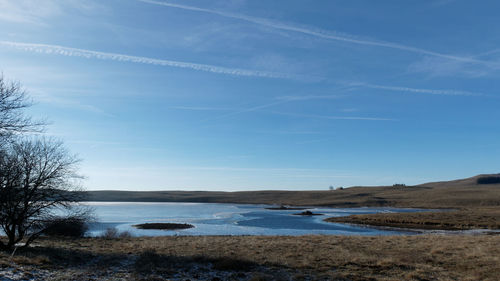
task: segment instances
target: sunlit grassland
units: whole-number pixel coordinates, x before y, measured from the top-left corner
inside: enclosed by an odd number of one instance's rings
[[[156,275],[166,279],[182,272],[188,272],[195,267],[204,267],[216,274],[238,276],[243,280],[301,280],[307,276],[315,280],[484,280],[496,280],[500,274],[500,236],[484,235],[472,236],[452,235],[448,236],[434,235],[416,236],[296,236],[244,236],[146,237],[113,239],[89,238],[72,240],[47,238],[40,240],[36,247],[19,253],[12,258],[5,253],[0,256],[0,260],[4,267],[13,262],[20,264],[27,272],[31,267],[48,269],[55,273],[52,278],[62,280],[69,277],[78,279],[87,276],[99,276],[103,279],[121,278],[140,279],[152,278]]]

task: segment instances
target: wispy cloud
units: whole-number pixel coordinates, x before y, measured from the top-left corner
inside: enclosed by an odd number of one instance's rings
[[[367,88],[401,92],[420,94],[440,95],[451,96],[486,96],[485,94],[473,92],[444,89],[429,89],[394,86],[382,85],[359,82],[338,82],[347,86],[336,89],[342,92],[364,87]],[[208,120],[222,119],[245,113],[258,111],[279,105],[292,102],[303,101],[318,99],[336,99],[344,96],[336,94],[338,95],[308,95],[282,96],[276,97],[276,101],[244,109],[236,109],[232,112],[221,115]],[[337,120],[354,120],[377,121],[393,121],[397,119],[389,118],[354,116],[330,116],[292,113],[288,113],[276,111],[265,110],[265,112],[281,115],[310,118],[315,118]],[[353,112],[358,110],[350,108],[348,109],[343,109],[342,112]]]
[[[260,105],[244,109],[235,111],[233,112],[218,116],[214,118],[208,119],[211,120],[222,119],[233,116],[238,115],[243,113],[247,113],[259,110],[277,105],[287,103],[291,101],[289,100],[280,100],[282,101],[278,101],[270,103]]]
[[[51,94],[47,94],[44,90],[36,89],[31,89],[30,93],[32,93],[36,102],[40,102],[63,108],[70,108],[89,112],[109,117],[115,117],[114,115],[94,105],[86,104],[78,100],[65,97],[62,97]]]
[[[379,85],[375,84],[363,83],[351,83],[354,85],[359,86],[363,86],[368,88],[377,89],[387,90],[391,91],[406,92],[421,94],[441,95],[456,96],[485,96],[485,94],[473,92],[453,90],[426,89],[420,88],[415,88],[395,86]]]
[[[396,121],[396,119],[387,118],[375,117],[353,116],[338,116],[322,115],[308,114],[292,113],[276,111],[264,111],[266,112],[279,115],[298,117],[313,118],[325,119],[336,120],[345,120],[378,121]]]
[[[168,108],[173,109],[179,110],[198,111],[234,111],[237,109],[233,108],[217,107],[213,107],[195,106],[171,106]]]
[[[300,75],[270,72],[264,71],[225,67],[205,64],[151,58],[147,57],[126,55],[122,54],[96,51],[91,50],[74,48],[56,45],[43,44],[27,43],[4,41],[0,41],[0,46],[8,47],[30,52],[46,54],[51,54],[74,57],[80,57],[88,59],[110,60],[115,61],[137,63],[172,67],[190,69],[199,71],[238,76],[271,78],[294,79],[301,79]]]
[[[138,63],[189,69],[206,72],[237,76],[290,79],[306,81],[310,78],[300,75],[234,68],[223,67],[212,65],[152,58],[139,56],[135,56],[68,47],[57,45],[15,42],[9,41],[0,41],[0,46],[7,47],[34,53],[49,54],[73,57],[80,57],[88,59],[110,60],[114,61]],[[405,87],[380,85],[361,82],[353,82],[333,81],[347,86],[339,89],[350,91],[356,87],[364,87],[387,90],[440,95],[469,96],[485,96],[484,94],[472,92],[453,90],[447,90],[425,89]],[[227,114],[232,115],[253,111],[267,107],[296,100],[319,99],[325,99],[336,98],[335,95],[308,95],[304,96],[283,96],[281,100],[268,104],[246,109],[236,112]]]
[[[308,145],[314,143],[319,143],[323,142],[332,141],[332,138],[324,138],[322,139],[316,139],[301,141],[295,143],[298,145]]]
[[[0,20],[5,21],[17,23],[43,24],[42,19],[56,15],[61,13],[61,7],[53,1],[44,1],[44,4],[42,6],[37,0],[18,0],[16,1],[0,0]]]
[[[497,74],[499,68],[493,69],[487,69],[478,65],[471,65],[465,62],[449,60],[437,57],[423,57],[421,60],[411,64],[407,69],[411,72],[415,72],[428,73],[431,77],[450,76],[459,76],[469,78],[476,78],[489,75],[493,73]],[[475,59],[487,57],[491,61],[495,61],[498,65],[500,62],[498,55],[500,49],[495,49],[472,56]]]
[[[429,75],[429,77],[440,77],[453,76],[469,78],[476,78],[486,76],[497,72],[490,69],[485,68],[478,65],[470,65],[466,63],[457,61],[453,61],[435,57],[425,57],[420,60],[409,65],[407,70],[411,73],[423,73]]]
[[[338,94],[324,95],[297,95],[279,96],[275,98],[276,101],[251,107],[250,108],[234,110],[236,111],[229,113],[217,117],[214,119],[221,119],[241,114],[260,110],[278,105],[294,102],[301,101],[313,100],[318,99],[336,99],[342,97],[339,93],[341,93],[353,90],[357,86],[342,86],[333,90]]]
[[[207,107],[175,106],[170,108],[182,110],[205,111],[229,111],[229,113],[222,114],[213,118],[209,118],[203,121],[210,121],[227,118],[246,113],[260,111],[280,115],[284,115],[297,117],[314,118],[337,120],[354,120],[377,121],[396,121],[397,119],[378,117],[354,116],[339,116],[317,115],[281,112],[269,110],[264,110],[272,107],[288,103],[319,99],[337,99],[343,97],[342,95],[298,95],[294,96],[279,96],[275,98],[275,101],[243,109],[239,108],[223,107]],[[381,85],[358,82],[343,82],[341,83],[349,85],[338,89],[340,91],[348,91],[359,88],[367,88],[409,93],[451,96],[488,96],[481,93],[453,90],[427,89],[395,86]],[[356,108],[347,108],[339,110],[348,113],[358,111]]]
[[[329,186],[323,181],[335,179],[359,178],[355,171],[331,169],[315,169],[284,167],[237,167],[236,165],[228,166],[167,166],[135,165],[123,166],[98,164],[83,166],[81,170],[90,177],[85,183],[89,188],[110,189],[123,189],[137,190],[137,186],[141,186],[146,190],[164,190],[168,189],[183,190],[204,190],[208,188],[214,190],[234,190],[277,189],[304,189],[304,183],[296,180],[300,178],[308,179],[306,186]],[[315,178],[315,184],[310,182]],[[229,186],[232,188],[224,188]]]
[[[486,52],[484,52],[475,56],[476,57],[481,57],[488,56],[494,54],[496,54],[500,52],[500,48],[496,48]]]
[[[121,167],[116,167],[111,168],[118,173],[129,174],[125,172],[130,169],[136,171],[156,171],[160,172],[165,171],[214,171],[245,172],[256,172],[279,175],[286,174],[295,174],[299,173],[310,174],[323,173],[328,174],[333,177],[349,177],[353,175],[347,171],[328,169],[317,168],[317,169],[312,168],[276,167],[259,168],[255,167],[214,166],[149,166]],[[100,168],[96,168],[97,171],[101,170]]]
[[[314,115],[308,114],[290,113],[268,110],[262,110],[274,106],[291,102],[298,100],[296,99],[287,99],[274,102],[268,103],[256,106],[241,110],[239,110],[211,118],[204,121],[210,121],[214,120],[223,119],[237,115],[251,112],[260,111],[273,114],[291,116],[297,117],[314,118],[326,119],[335,120],[353,120],[376,121],[393,121],[396,119],[387,118],[373,117],[351,116],[336,116]]]
[[[37,25],[46,25],[49,23],[48,19],[70,13],[73,10],[81,13],[94,14],[98,11],[101,12],[107,9],[99,3],[89,1],[73,0],[66,0],[62,1],[56,0],[44,0],[42,5],[39,0],[0,0],[0,21],[19,23],[27,23]]]
[[[70,140],[65,142],[69,143],[88,146],[88,147],[93,149],[97,148],[106,147],[112,147],[114,148],[125,145],[127,144],[120,142],[104,141],[90,140]]]
[[[209,171],[224,171],[247,172],[255,172],[278,173],[296,173],[300,172],[307,173],[312,173],[319,172],[330,173],[333,177],[335,173],[339,177],[346,177],[352,175],[345,172],[347,171],[342,171],[317,168],[319,169],[307,168],[287,168],[273,167],[265,168],[247,167],[209,166],[165,166],[163,167],[156,167],[156,169],[180,170]],[[151,167],[142,167],[145,169],[151,169]]]
[[[297,95],[295,96],[281,96],[277,97],[278,100],[289,101],[302,101],[320,99],[337,99],[343,97],[339,95]]]
[[[271,133],[276,134],[295,135],[318,135],[329,134],[323,131],[266,131],[265,134],[269,134]]]
[[[424,49],[392,42],[361,39],[351,35],[343,34],[333,31],[320,29],[311,27],[307,27],[284,23],[264,18],[255,17],[229,12],[191,6],[162,1],[148,0],[138,0],[138,1],[151,4],[199,12],[208,13],[224,17],[236,19],[275,29],[300,33],[319,38],[363,45],[390,48],[420,54],[444,58],[457,61],[479,64],[494,68],[499,68],[500,64],[492,62],[480,60],[469,57],[458,56],[436,52]]]

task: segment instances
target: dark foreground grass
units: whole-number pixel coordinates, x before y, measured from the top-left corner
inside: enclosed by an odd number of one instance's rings
[[[190,237],[148,237],[117,239],[106,239],[90,238],[67,240],[43,238],[35,247],[19,252],[12,258],[6,253],[0,254],[0,267],[11,268],[33,275],[42,274],[44,279],[57,280],[277,280],[497,280],[500,275],[500,236],[486,235],[468,236],[452,235],[448,236],[424,235],[420,236],[300,236],[212,236]]]

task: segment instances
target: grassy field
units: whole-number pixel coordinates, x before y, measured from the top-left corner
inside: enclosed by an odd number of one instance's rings
[[[401,191],[397,192],[399,199],[395,200],[395,206],[438,208],[453,208],[453,211],[439,212],[407,213],[384,213],[369,215],[354,215],[346,217],[330,218],[326,221],[334,222],[408,228],[427,229],[461,230],[478,228],[487,229],[500,229],[500,184],[477,184],[482,179],[491,178],[491,175],[481,175],[467,179],[444,182],[429,183],[409,188],[414,190],[423,189],[418,191],[411,191],[402,196]],[[407,191],[408,187],[399,187],[396,189]],[[414,193],[410,197],[409,193]]]
[[[0,265],[5,273],[15,262],[17,274],[50,280],[252,280],[474,280],[497,280],[500,275],[500,236],[454,236],[425,235],[421,236],[382,236],[374,237],[352,236],[312,236],[290,237],[242,236],[166,237],[105,239],[99,238],[89,238],[73,240],[45,238],[37,242],[37,246],[11,257],[6,253],[0,254]]]
[[[367,206],[374,207],[387,206],[396,207],[431,208],[460,208],[486,206],[500,206],[500,184],[477,184],[477,180],[480,176],[466,179],[444,182],[430,183],[414,186],[396,187],[390,186],[368,187],[352,187],[341,190],[309,191],[264,191],[230,192],[180,191],[158,191],[144,192],[122,191],[93,191],[87,192],[87,201],[170,202],[197,202],[230,203],[265,204],[304,206],[357,207]]]

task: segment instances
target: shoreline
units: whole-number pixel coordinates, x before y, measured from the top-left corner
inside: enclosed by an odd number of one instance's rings
[[[500,230],[500,208],[492,207],[477,208],[463,209],[444,212],[441,211],[433,212],[395,213],[361,214],[339,217],[332,217],[324,219],[326,222],[335,223],[348,223],[358,225],[388,227],[432,231],[472,231],[481,229],[490,230]]]
[[[385,225],[376,225],[363,223],[359,223],[337,222],[340,224],[350,225],[360,227],[365,227],[375,229],[391,231],[406,232],[411,233],[415,235],[448,235],[452,236],[457,235],[500,235],[500,229],[487,229],[483,228],[461,229],[452,230],[448,229],[431,229],[404,227],[400,227]],[[412,235],[410,234],[402,234],[398,236]],[[336,222],[328,222],[331,223],[338,223]],[[367,235],[368,237],[371,235]]]

